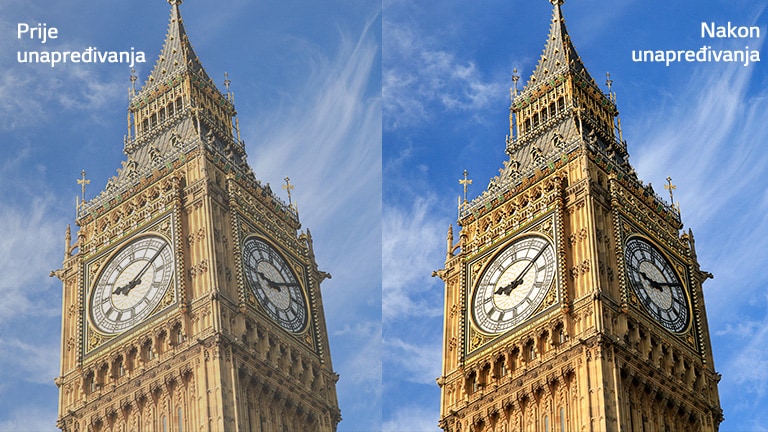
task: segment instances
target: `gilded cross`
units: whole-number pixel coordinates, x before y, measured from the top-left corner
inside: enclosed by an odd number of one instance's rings
[[[293,190],[295,186],[290,184],[290,179],[287,175],[284,180],[285,180],[286,184],[281,187],[287,191],[289,206],[293,205],[292,204],[291,195],[291,190]]]
[[[520,78],[520,77],[516,68],[514,68],[513,71],[512,79],[514,86],[514,91],[513,96],[516,96],[518,93],[518,82]]]
[[[468,179],[468,174],[467,170],[464,170],[463,175],[464,178],[459,180],[459,184],[463,185],[463,202],[466,203],[467,201],[467,191],[468,185],[472,184],[472,180]]]
[[[90,184],[90,180],[86,180],[86,171],[82,170],[81,174],[82,178],[77,180],[77,184],[81,185],[81,203],[85,203],[85,193],[86,185]]]
[[[674,209],[676,207],[675,206],[673,194],[673,190],[675,190],[677,186],[672,184],[672,180],[670,176],[669,175],[666,179],[668,183],[668,184],[663,187],[669,191],[670,199],[671,204]],[[677,208],[679,213],[679,205]]]
[[[131,97],[135,96],[136,91],[136,87],[135,84],[138,78],[136,74],[135,68],[132,68],[131,71],[130,79],[131,83]]]
[[[227,96],[230,103],[233,103],[233,96],[230,90],[230,88],[231,80],[229,80],[227,71],[224,74],[224,84],[227,91]]]

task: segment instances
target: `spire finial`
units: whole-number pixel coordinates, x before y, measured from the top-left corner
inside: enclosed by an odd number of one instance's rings
[[[670,199],[670,201],[672,208],[677,210],[678,214],[680,212],[679,203],[676,205],[674,201],[673,192],[676,188],[676,185],[672,184],[672,179],[670,175],[666,179],[668,184],[663,187],[669,191]]]
[[[183,0],[168,0],[168,3],[173,6],[178,6],[182,4]]]
[[[138,78],[136,74],[135,68],[131,68],[130,83],[131,81],[131,98],[135,97],[136,91],[136,87],[135,85]]]
[[[467,193],[468,185],[472,184],[472,180],[468,178],[468,174],[467,170],[463,170],[463,179],[460,179],[459,182],[463,187],[463,203],[467,203]]]
[[[224,83],[226,90],[227,94],[227,98],[230,103],[234,105],[234,93],[230,90],[231,81],[228,76],[228,72],[224,72]]]
[[[90,184],[90,180],[86,180],[86,171],[82,170],[81,174],[82,178],[77,180],[77,184],[81,185],[81,203],[85,203],[85,193],[86,185]]]
[[[519,74],[518,76],[518,71],[515,67],[513,70],[512,80],[514,85],[514,90],[513,97],[518,95],[518,82],[520,78]]]
[[[565,0],[549,0],[550,2],[551,3],[556,6],[559,6],[564,4]]]
[[[281,187],[287,191],[289,207],[294,208],[292,209],[296,210],[294,205],[292,204],[292,200],[291,191],[295,189],[294,185],[290,184],[290,179],[287,175],[284,179],[286,183],[286,184]]]

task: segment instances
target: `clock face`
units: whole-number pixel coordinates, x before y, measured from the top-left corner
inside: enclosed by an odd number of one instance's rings
[[[681,282],[671,264],[658,249],[646,240],[637,237],[627,240],[625,251],[626,269],[630,285],[649,314],[664,327],[673,332],[681,332],[686,328],[689,318],[689,311],[687,299]]]
[[[479,328],[488,333],[502,333],[520,324],[531,316],[544,299],[553,283],[556,271],[556,261],[553,247],[546,238],[536,235],[530,235],[519,239],[507,246],[494,258],[481,275],[472,298],[472,309],[475,322]]]
[[[293,332],[299,332],[305,327],[307,320],[307,309],[302,290],[293,272],[283,258],[273,247],[261,240],[254,237],[248,237],[243,244],[243,261],[244,275],[248,285],[269,317],[287,330]]]
[[[91,291],[89,312],[92,324],[101,332],[107,334],[118,334],[135,326],[148,317],[157,307],[170,287],[175,268],[172,248],[165,239],[157,235],[147,235],[135,239],[120,248],[104,265]]]

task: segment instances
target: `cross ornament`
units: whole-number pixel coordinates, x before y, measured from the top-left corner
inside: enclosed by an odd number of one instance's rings
[[[81,174],[82,178],[77,180],[77,184],[81,185],[81,203],[85,203],[85,193],[86,185],[90,184],[90,180],[86,180],[86,171],[82,170]]]
[[[467,170],[463,170],[463,179],[460,179],[459,182],[463,187],[463,202],[467,204],[467,193],[468,185],[472,184],[472,180],[468,178],[468,174]]]
[[[295,186],[290,184],[290,179],[287,175],[284,180],[285,180],[286,184],[281,187],[286,190],[288,196],[289,206],[293,206],[292,205],[291,191],[295,188],[293,187]]]
[[[675,204],[673,194],[673,190],[675,190],[677,186],[672,184],[672,179],[669,175],[666,179],[668,184],[663,187],[669,191],[670,198],[670,202],[673,208],[677,209],[679,213],[679,205],[675,207]]]

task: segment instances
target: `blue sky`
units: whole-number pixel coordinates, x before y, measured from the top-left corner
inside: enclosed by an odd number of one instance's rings
[[[224,72],[229,72],[249,161],[258,177],[287,199],[280,186],[289,175],[303,227],[311,229],[319,267],[334,276],[322,285],[335,371],[341,375],[338,389],[343,418],[339,431],[364,431],[381,429],[381,81],[381,4],[377,1],[346,0],[261,2],[238,0],[208,2],[188,0],[181,7],[190,40],[209,75],[223,88]],[[131,50],[146,52],[147,62],[137,66],[138,84],[143,83],[159,54],[167,26],[170,7],[165,1],[118,2],[37,0],[24,2],[0,1],[0,161],[0,218],[5,226],[0,245],[0,431],[52,431],[55,427],[58,394],[52,379],[59,374],[61,283],[47,274],[62,264],[65,226],[73,221],[80,171],[86,169],[91,180],[86,199],[100,191],[122,162],[130,68],[125,65],[95,64],[18,64],[16,52],[31,50]],[[57,40],[17,40],[17,23],[44,23],[59,30]]]
[[[562,7],[570,35],[586,67],[605,91],[605,72],[610,72],[631,160],[640,178],[667,199],[666,178],[672,176],[686,229],[693,229],[701,268],[716,275],[705,283],[705,296],[717,371],[723,375],[719,388],[725,419],[721,431],[768,431],[768,335],[768,269],[764,253],[768,245],[768,152],[764,150],[768,142],[768,58],[746,67],[739,63],[633,63],[632,50],[698,50],[706,44],[716,50],[758,50],[764,55],[768,1],[724,1],[672,2],[660,0],[570,0]],[[525,0],[441,1],[439,7],[429,1],[384,0],[383,5],[383,267],[383,429],[389,431],[438,431],[439,393],[434,379],[440,375],[443,296],[443,282],[429,275],[443,266],[448,225],[455,225],[457,197],[463,192],[458,181],[466,168],[473,183],[468,191],[470,199],[480,194],[505,160],[504,141],[509,131],[509,91],[513,67],[519,70],[521,88],[528,79],[544,47],[552,10],[550,2]],[[761,27],[760,39],[701,39],[701,22]]]

